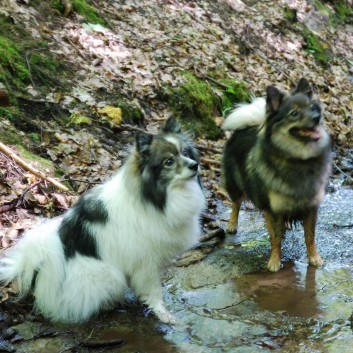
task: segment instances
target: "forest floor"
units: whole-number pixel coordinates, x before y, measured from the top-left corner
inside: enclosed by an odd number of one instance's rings
[[[241,212],[244,233],[221,241],[214,239],[197,249],[164,273],[165,295],[168,304],[183,317],[184,328],[173,329],[159,324],[136,303],[127,309],[121,308],[81,327],[56,326],[31,313],[31,301],[13,304],[13,287],[0,288],[0,351],[57,352],[66,348],[70,351],[103,351],[109,347],[109,340],[128,340],[116,352],[246,352],[276,350],[286,352],[336,352],[352,342],[349,318],[351,311],[351,247],[345,243],[352,231],[352,205],[347,200],[352,199],[353,157],[353,14],[348,10],[353,3],[348,0],[345,13],[327,3],[299,0],[260,1],[253,0],[185,1],[93,1],[83,8],[78,5],[87,1],[71,1],[71,8],[58,1],[47,2],[3,0],[0,9],[0,45],[16,56],[8,57],[0,50],[0,139],[36,168],[61,180],[72,191],[65,193],[35,177],[0,152],[0,253],[12,246],[40,216],[49,217],[63,213],[86,190],[109,178],[128,154],[137,131],[155,132],[171,112],[188,128],[204,124],[193,132],[201,156],[202,176],[208,203],[203,224],[204,233],[221,232],[229,215],[229,202],[220,185],[220,160],[226,137],[219,128],[230,106],[250,94],[262,96],[270,83],[288,91],[303,76],[310,81],[323,104],[326,127],[332,136],[334,165],[329,196],[325,202],[319,227],[324,235],[320,246],[328,263],[327,267],[312,274],[310,267],[306,268],[301,230],[292,232],[284,251],[286,266],[271,278],[263,270],[270,246],[260,216],[249,204]],[[281,300],[265,297],[274,289],[305,304],[306,314],[299,310],[291,312],[293,303],[270,307],[261,304]],[[96,349],[84,344],[87,337],[96,338]],[[243,287],[243,280],[253,285],[253,294]],[[211,125],[202,115],[210,114]],[[337,300],[337,307],[329,306]],[[243,277],[252,272],[254,277]]]

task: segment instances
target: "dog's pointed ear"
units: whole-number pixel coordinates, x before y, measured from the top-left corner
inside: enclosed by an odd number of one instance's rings
[[[313,93],[312,89],[309,83],[305,78],[301,78],[293,92],[294,94],[297,93],[302,93],[306,95],[310,98],[312,97]]]
[[[271,85],[267,87],[267,99],[266,97],[267,106],[269,107],[270,111],[270,112],[274,112],[278,111],[279,108],[281,103],[284,96],[284,94],[274,86]]]
[[[167,133],[177,133],[177,134],[181,133],[181,127],[177,120],[173,117],[172,116],[168,118],[165,124],[162,128],[162,132]]]
[[[153,135],[148,134],[144,133],[137,133],[136,138],[136,147],[138,152],[141,156],[146,157],[150,155],[150,147],[153,139]]]

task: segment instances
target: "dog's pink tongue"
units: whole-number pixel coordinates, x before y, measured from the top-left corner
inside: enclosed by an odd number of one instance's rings
[[[300,133],[302,136],[309,137],[311,139],[317,140],[320,139],[321,135],[321,133],[319,129],[315,128],[313,129],[300,129]]]

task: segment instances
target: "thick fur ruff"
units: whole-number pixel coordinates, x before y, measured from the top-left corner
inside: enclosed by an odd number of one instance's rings
[[[249,198],[257,207],[265,212],[266,222],[271,238],[272,246],[276,248],[276,260],[269,263],[270,270],[275,271],[279,269],[280,264],[278,260],[279,253],[278,245],[286,227],[293,222],[304,222],[307,244],[312,242],[314,235],[317,210],[323,199],[331,168],[330,157],[330,138],[323,126],[320,103],[313,97],[311,89],[307,81],[303,78],[291,93],[284,93],[272,86],[267,87],[267,98],[256,98],[252,103],[236,108],[225,121],[224,128],[235,130],[225,146],[224,155],[222,164],[224,185],[233,202],[233,209],[228,228],[229,233],[237,230],[238,215],[241,202],[244,198]],[[313,264],[322,264],[312,244],[310,251],[308,247],[309,262]],[[309,227],[313,228],[310,233]]]
[[[7,283],[14,281],[22,296],[33,290],[36,309],[46,317],[55,321],[72,322],[80,322],[122,300],[127,287],[131,286],[140,300],[149,306],[162,321],[172,323],[176,320],[164,307],[159,276],[160,269],[167,264],[176,256],[196,243],[200,232],[199,217],[205,203],[204,196],[197,178],[197,154],[187,136],[183,134],[174,119],[170,119],[158,136],[139,134],[136,139],[136,147],[124,165],[111,180],[93,189],[81,198],[76,205],[62,217],[46,221],[26,233],[24,237],[0,262],[0,280]]]

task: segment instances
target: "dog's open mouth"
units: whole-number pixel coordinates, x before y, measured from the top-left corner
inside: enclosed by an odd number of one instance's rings
[[[293,128],[290,130],[293,135],[305,141],[305,142],[309,142],[316,141],[320,139],[322,134],[321,131],[318,126],[315,126],[311,128]]]

